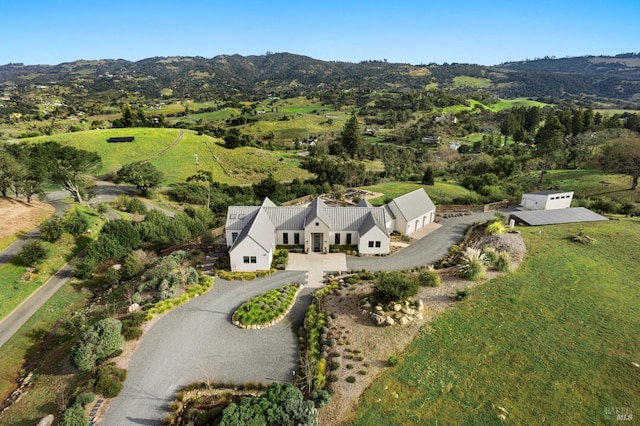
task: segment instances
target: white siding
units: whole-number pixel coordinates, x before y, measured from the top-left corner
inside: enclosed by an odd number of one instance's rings
[[[273,251],[273,247],[267,252],[251,238],[245,238],[234,247],[229,253],[231,270],[234,271],[246,271],[269,270],[271,266]],[[249,257],[249,263],[244,263],[245,257]],[[252,263],[253,258],[255,258],[256,263]]]
[[[573,193],[564,193],[560,194],[554,194],[549,196],[545,206],[545,210],[557,209],[561,209],[570,208],[571,204]]]
[[[374,227],[364,234],[360,236],[358,244],[358,250],[360,254],[387,254],[390,250],[390,239],[379,227]],[[369,247],[369,242],[373,242],[373,247]],[[380,247],[375,247],[379,241]]]

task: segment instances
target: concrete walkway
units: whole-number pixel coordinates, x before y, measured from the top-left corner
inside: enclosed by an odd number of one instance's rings
[[[342,253],[321,254],[317,253],[310,254],[294,253],[289,253],[289,259],[286,271],[302,271],[306,272],[306,286],[312,288],[319,288],[323,286],[324,276],[324,272],[336,272],[347,271],[346,255]]]

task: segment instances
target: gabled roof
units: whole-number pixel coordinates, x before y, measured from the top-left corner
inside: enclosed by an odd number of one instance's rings
[[[240,243],[246,239],[253,239],[263,250],[268,251],[271,249],[275,235],[275,227],[268,216],[264,209],[259,209],[251,221],[249,225],[244,228],[236,240],[232,248],[237,247]]]
[[[435,209],[435,206],[423,188],[419,188],[411,192],[393,199],[388,205],[395,205],[398,210],[407,222],[408,221],[425,214]]]
[[[388,235],[386,227],[383,223],[381,227],[379,222],[375,218],[373,212],[369,212],[365,217],[364,220],[358,230],[361,236],[365,234],[372,229],[376,227],[383,231],[385,235]]]
[[[331,228],[331,222],[329,217],[327,213],[327,207],[325,203],[319,198],[315,198],[310,204],[307,208],[309,209],[306,218],[305,225],[313,222],[318,219],[324,223],[327,227]]]

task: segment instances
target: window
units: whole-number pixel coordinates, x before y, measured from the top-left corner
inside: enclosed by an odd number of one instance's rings
[[[340,233],[336,233],[335,236],[335,244],[337,245],[341,244],[340,243],[341,238]]]
[[[284,232],[286,233],[283,233],[283,243],[284,245],[288,245],[289,243],[289,236],[288,232]]]
[[[294,244],[299,245],[300,243],[300,233],[294,233]]]
[[[352,243],[352,237],[351,233],[347,233],[346,236],[346,243],[347,245],[351,245]]]
[[[237,215],[238,214],[233,213],[229,215],[229,219],[236,219]]]
[[[375,243],[375,247],[378,248],[382,247],[381,246],[381,242],[380,241],[376,241]]]
[[[251,256],[250,259],[250,263],[255,264],[257,263],[257,258],[255,256]]]
[[[238,236],[238,233],[236,232],[232,232],[232,243],[236,243],[235,242]]]
[[[369,241],[368,243],[368,247],[371,248],[375,247],[374,246],[374,242],[373,241]]]
[[[244,256],[243,259],[243,263],[248,264],[250,263],[250,257],[248,256]]]
[[[315,222],[315,226],[319,226],[319,222]]]

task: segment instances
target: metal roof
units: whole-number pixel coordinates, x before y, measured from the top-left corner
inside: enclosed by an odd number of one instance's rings
[[[575,208],[560,209],[546,210],[520,211],[511,212],[510,216],[523,223],[533,226],[556,224],[600,221],[608,220],[608,218],[582,207]]]
[[[395,204],[398,209],[406,221],[408,221],[421,216],[435,209],[435,205],[422,187],[413,191],[393,199],[389,204]]]
[[[530,192],[524,193],[523,196],[530,195],[546,195],[565,194],[569,193],[573,194],[573,191],[569,191],[551,190],[541,190],[543,191]]]

